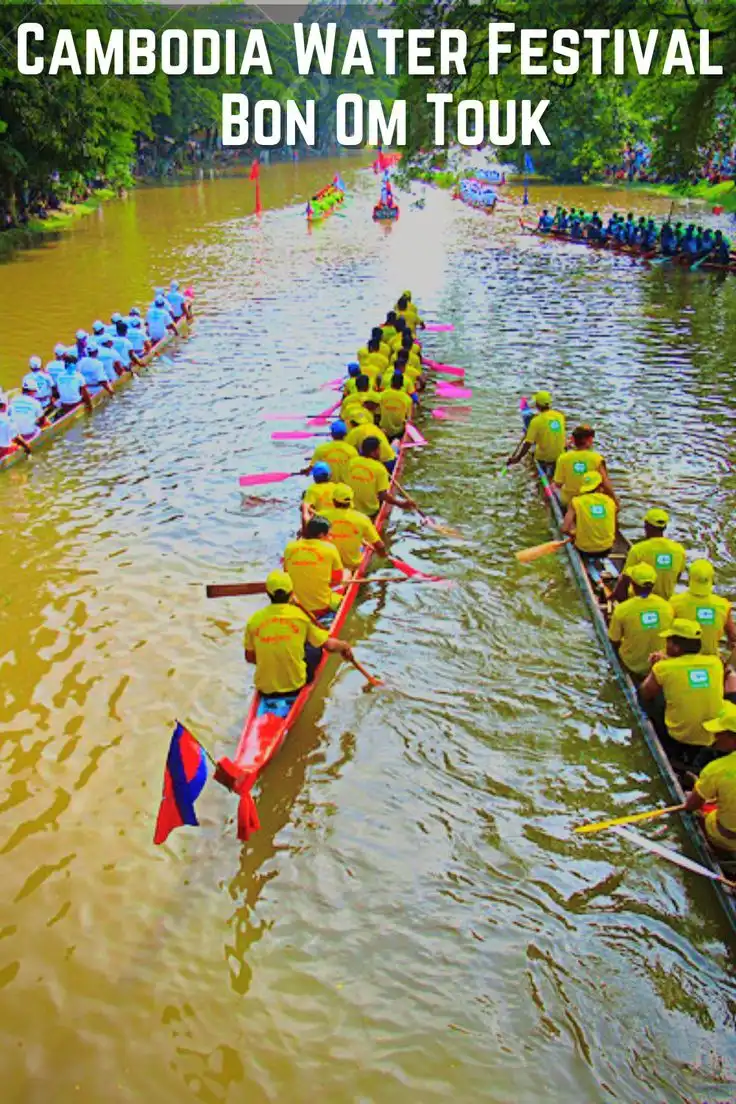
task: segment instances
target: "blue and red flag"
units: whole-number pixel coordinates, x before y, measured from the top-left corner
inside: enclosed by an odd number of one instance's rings
[[[205,751],[196,739],[181,723],[177,722],[171,741],[165,769],[163,793],[154,836],[154,844],[163,844],[173,829],[186,825],[200,826],[194,808],[194,803],[201,793],[207,779],[207,763]]]

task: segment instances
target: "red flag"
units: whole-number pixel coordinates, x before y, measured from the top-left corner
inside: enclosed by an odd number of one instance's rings
[[[260,162],[257,157],[252,163],[249,179],[258,181],[260,172]]]

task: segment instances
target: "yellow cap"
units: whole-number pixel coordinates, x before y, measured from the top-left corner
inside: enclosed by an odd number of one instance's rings
[[[701,626],[697,622],[683,618],[675,618],[672,623],[669,629],[662,632],[662,637],[671,637],[675,636],[693,640],[699,640],[702,636]]]
[[[551,394],[545,390],[540,390],[534,394],[533,399],[534,403],[539,406],[546,407],[551,405],[552,399]]]
[[[645,515],[644,521],[657,528],[665,528],[669,521],[669,516],[664,509],[654,507],[649,509]]]
[[[411,300],[412,295],[410,290],[404,290],[402,293],[402,298],[406,298],[407,300]]]
[[[293,583],[289,574],[282,570],[275,570],[270,572],[266,579],[266,591],[272,597],[277,591],[283,591],[289,594],[293,593]]]
[[[626,574],[633,583],[639,586],[643,586],[656,583],[657,578],[657,574],[654,568],[650,564],[644,563],[639,563],[626,570]]]
[[[363,408],[356,405],[355,409],[349,407],[346,412],[346,419],[353,427],[374,421],[371,415]]]
[[[343,505],[352,505],[354,501],[354,493],[351,487],[343,483],[336,483],[333,489],[333,503]]]
[[[703,722],[703,727],[708,731],[714,733],[725,731],[736,733],[736,704],[729,701],[724,701],[721,711],[716,717],[709,721]]]
[[[602,478],[599,472],[595,471],[588,471],[582,478],[579,494],[585,494],[596,490],[602,484]]]
[[[711,594],[713,586],[714,572],[713,565],[708,561],[704,559],[698,559],[691,564],[689,570],[688,588],[690,593],[694,596],[699,597],[705,597]]]

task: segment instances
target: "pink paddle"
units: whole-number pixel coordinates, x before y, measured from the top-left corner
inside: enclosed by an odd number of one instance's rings
[[[328,408],[316,415],[310,418],[307,423],[309,426],[320,425],[324,425],[339,409],[341,405],[341,400],[339,400]]]
[[[412,442],[417,445],[428,445],[428,442],[410,421],[406,426],[406,432]]]
[[[423,363],[436,372],[442,374],[464,378],[465,374],[465,369],[444,364],[427,358],[423,358]]]
[[[442,332],[449,332],[454,331],[454,324],[432,323],[428,323],[425,328],[427,332],[433,332],[437,333]]]
[[[344,380],[343,376],[337,378],[320,385],[320,389],[338,389],[342,387]]]
[[[417,578],[432,581],[446,581],[440,576],[427,574],[403,561],[399,559],[389,557],[390,564],[409,578]]]
[[[450,418],[450,416],[447,410],[443,408],[436,408],[431,411],[432,416],[437,419],[442,420],[446,420]]]
[[[330,434],[307,431],[278,431],[271,434],[271,440],[301,440],[310,439],[316,437],[326,437]]]
[[[438,396],[442,398],[461,398],[468,399],[472,397],[472,389],[458,387],[447,384],[438,384],[436,391]]]
[[[246,475],[239,477],[239,485],[243,487],[261,485],[280,482],[300,474],[299,472],[270,472],[252,475]]]

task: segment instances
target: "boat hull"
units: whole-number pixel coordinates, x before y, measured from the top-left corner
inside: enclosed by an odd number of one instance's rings
[[[656,731],[640,704],[635,684],[622,664],[608,636],[608,620],[610,616],[610,600],[603,605],[596,582],[591,576],[590,570],[572,543],[566,543],[566,553],[575,579],[583,595],[603,650],[636,721],[637,728],[643,737],[665,783],[673,803],[680,804],[684,801],[684,792]],[[690,815],[683,815],[683,821],[690,840],[701,862],[719,875],[725,876],[706,839],[704,832],[696,818]],[[534,468],[549,507],[555,532],[561,538],[564,515],[562,506],[540,465],[535,463]],[[606,558],[606,566],[615,578],[622,570],[631,542],[619,531],[610,556]],[[713,886],[733,931],[736,935],[736,901],[723,885],[714,881]]]
[[[271,761],[298,720],[324,676],[330,654],[324,650],[312,681],[303,688],[293,700],[281,699],[283,706],[274,712],[264,710],[264,698],[257,690],[253,696],[233,759],[221,759],[216,773],[217,780],[240,796],[238,815],[238,838],[245,840],[259,827],[251,792],[253,787],[263,769]],[[338,637],[361,589],[355,582],[347,590],[329,628],[330,637]],[[402,440],[390,485],[392,493],[401,477],[408,448],[412,446],[406,433]],[[373,550],[369,547],[364,553],[359,566],[352,574],[357,578],[365,577],[374,555]],[[380,534],[383,530],[391,513],[391,504],[383,503],[375,523]]]
[[[372,217],[374,221],[396,221],[399,217],[400,211],[398,206],[392,207],[383,207],[378,205],[374,207]]]
[[[83,403],[44,429],[34,438],[29,441],[29,447],[34,455],[87,414],[87,409]],[[177,335],[169,332],[162,340],[152,347],[142,360],[142,369],[148,368],[154,360],[158,357],[177,339]],[[21,447],[17,447],[0,461],[0,473],[29,458]],[[93,409],[105,404],[111,397],[107,391],[101,389],[91,396]],[[113,382],[112,388],[116,392],[131,382],[132,373],[126,373]],[[189,332],[192,324],[185,319],[180,325],[179,336],[186,336]]]

